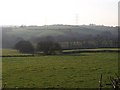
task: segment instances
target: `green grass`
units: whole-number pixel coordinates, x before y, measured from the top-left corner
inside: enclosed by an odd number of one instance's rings
[[[39,88],[83,88],[98,88],[99,86],[99,81],[101,72],[103,75],[103,84],[108,83],[109,83],[108,76],[113,75],[118,72],[118,54],[116,53],[83,53],[79,56],[52,56],[26,57],[19,57],[3,58],[3,85],[6,84],[6,87],[11,88],[17,87],[34,88],[34,87]]]
[[[0,56],[0,89],[2,86],[2,58]]]
[[[19,55],[17,56],[22,55],[20,56],[28,55],[32,55],[30,54],[24,54],[19,52],[18,50],[14,49],[2,49],[2,56],[15,56]]]
[[[2,49],[2,55],[13,55],[20,54],[22,53],[18,53],[20,52],[14,49]]]

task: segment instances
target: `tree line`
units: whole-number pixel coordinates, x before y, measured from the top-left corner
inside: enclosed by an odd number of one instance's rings
[[[46,55],[61,54],[62,53],[62,49],[59,43],[52,41],[46,41],[37,43],[37,45],[36,46],[31,43],[30,41],[22,40],[18,42],[17,42],[14,47],[15,50],[16,48],[19,52],[24,53],[33,54],[38,53],[38,54],[42,53]]]

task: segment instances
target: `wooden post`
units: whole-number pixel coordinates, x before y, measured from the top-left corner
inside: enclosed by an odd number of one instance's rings
[[[99,90],[102,90],[102,73],[99,81]]]

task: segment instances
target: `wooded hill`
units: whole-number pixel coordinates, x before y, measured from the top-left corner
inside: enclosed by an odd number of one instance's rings
[[[36,43],[43,41],[50,41],[50,40],[58,42],[62,47],[64,49],[69,49],[86,48],[91,48],[108,47],[118,47],[118,27],[103,26],[97,25],[64,25],[60,24],[62,25],[53,25],[35,26],[16,26],[6,27],[2,27],[2,42],[3,48],[13,48],[16,43],[21,40],[28,40],[35,45],[36,45]]]

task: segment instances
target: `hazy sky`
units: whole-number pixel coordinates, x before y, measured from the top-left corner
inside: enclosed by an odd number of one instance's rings
[[[74,24],[72,25],[79,24],[79,25],[86,24],[92,24],[103,25],[116,26],[118,23],[118,1],[120,0],[0,0],[0,25],[33,25],[58,24]],[[77,21],[76,19],[77,17]]]

